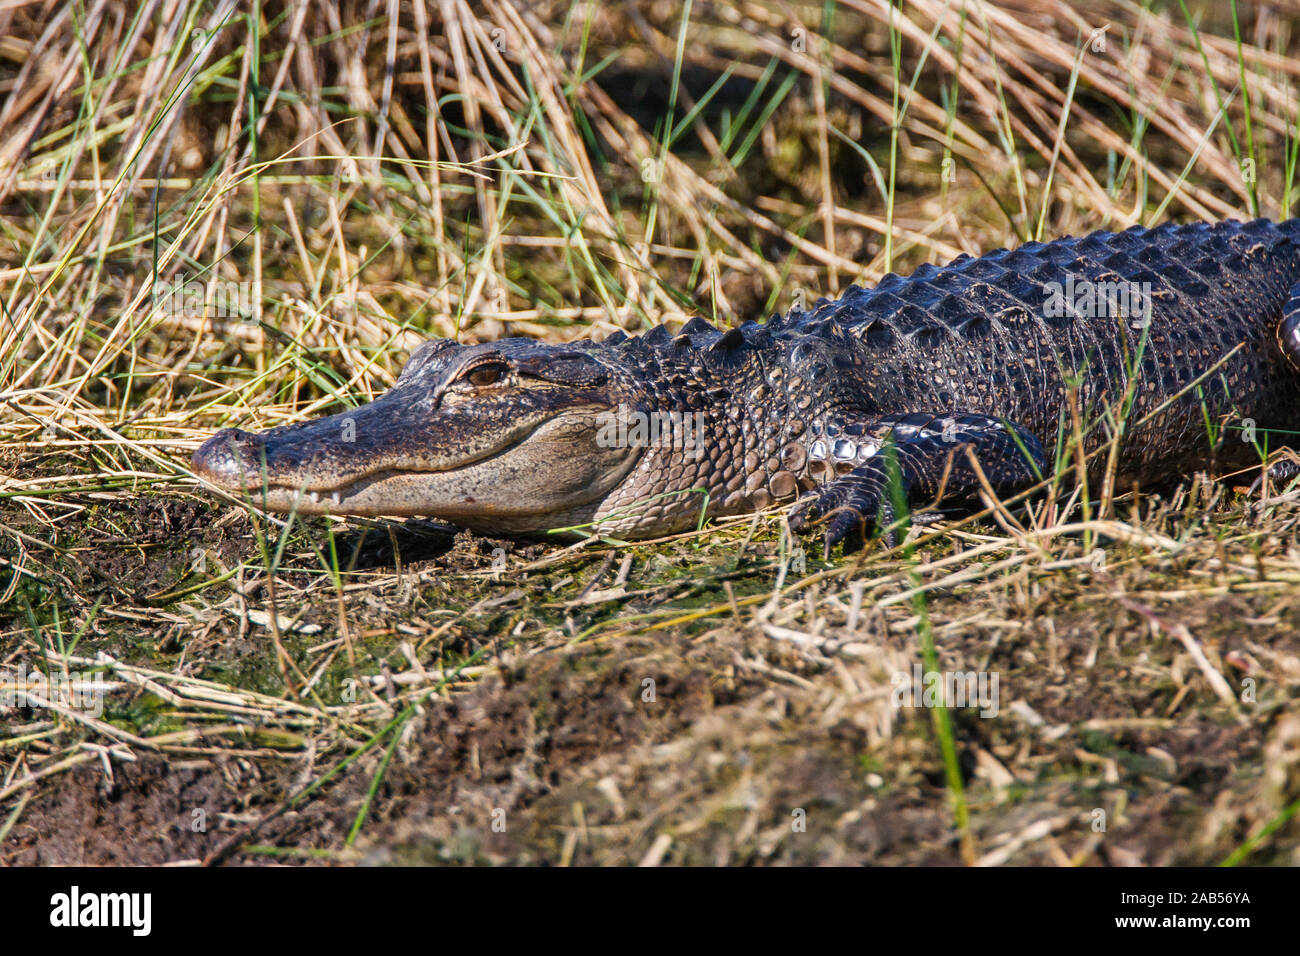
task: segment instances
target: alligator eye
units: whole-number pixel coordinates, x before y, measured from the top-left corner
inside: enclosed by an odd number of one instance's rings
[[[499,381],[505,370],[503,365],[494,363],[478,366],[470,371],[467,376],[468,382],[477,387],[483,387],[493,385]]]

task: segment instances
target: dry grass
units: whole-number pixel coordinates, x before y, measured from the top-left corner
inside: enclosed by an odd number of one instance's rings
[[[0,7],[0,662],[98,677],[102,716],[57,704],[0,713],[0,860],[399,859],[577,862],[1293,862],[1300,794],[1299,493],[1274,488],[1253,501],[1198,478],[1171,498],[1067,498],[910,535],[905,547],[800,568],[775,514],[632,547],[488,543],[419,523],[280,523],[198,494],[187,461],[197,442],[219,426],[270,427],[374,396],[392,383],[408,349],[429,333],[476,341],[514,333],[558,340],[704,315],[724,325],[898,270],[1041,237],[1174,219],[1288,215],[1295,169],[1296,20],[1242,7],[1239,39],[1221,4],[1179,5],[917,2],[892,15],[884,0],[792,5],[434,3],[141,3],[134,11],[97,0]],[[894,709],[892,677],[923,657],[931,667],[1001,673],[1001,717]],[[180,280],[204,298],[193,311],[155,294]]]

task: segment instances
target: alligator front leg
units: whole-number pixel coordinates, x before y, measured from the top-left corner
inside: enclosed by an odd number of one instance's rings
[[[802,531],[818,519],[827,519],[825,553],[852,531],[859,530],[864,534],[873,526],[885,529],[896,520],[894,487],[903,502],[920,505],[974,500],[983,484],[971,460],[972,453],[989,487],[999,497],[1019,491],[1041,479],[1047,462],[1040,440],[1023,428],[988,416],[955,413],[943,415],[921,413],[879,418],[867,424],[834,429],[811,443],[810,459],[831,462],[844,458],[842,443],[853,444],[857,459],[865,442],[870,454],[862,464],[806,494],[793,508],[789,518],[792,529]]]

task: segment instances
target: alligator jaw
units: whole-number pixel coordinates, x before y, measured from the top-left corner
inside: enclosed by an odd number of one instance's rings
[[[585,439],[595,431],[595,414],[567,414],[544,420],[495,451],[476,458],[470,456],[436,469],[378,467],[338,482],[329,477],[346,473],[335,460],[323,468],[324,454],[306,460],[301,468],[287,470],[274,464],[286,455],[286,445],[300,438],[291,425],[282,438],[276,428],[259,435],[229,429],[217,434],[195,452],[195,473],[206,482],[270,511],[361,516],[430,516],[485,530],[525,532],[574,523],[591,516],[605,493],[624,478],[636,459],[624,449],[601,449]],[[264,484],[259,454],[266,454],[267,478]],[[557,462],[567,463],[565,469],[556,469]]]
[[[289,502],[300,496],[298,510],[313,513],[335,510],[356,514],[343,507],[345,500],[361,503],[360,490],[403,474],[438,474],[463,470],[524,441],[550,418],[545,414],[527,417],[493,430],[482,428],[476,432],[453,420],[419,435],[418,424],[400,403],[382,399],[359,409],[302,424],[278,427],[259,434],[225,428],[199,447],[193,458],[195,473],[206,482],[229,493],[265,492],[273,510],[288,510],[277,505],[287,493]]]

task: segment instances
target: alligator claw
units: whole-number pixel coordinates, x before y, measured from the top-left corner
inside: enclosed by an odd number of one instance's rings
[[[874,528],[887,528],[895,521],[895,513],[891,503],[882,492],[877,468],[859,469],[808,494],[795,505],[788,518],[789,527],[796,532],[801,532],[822,521],[826,524],[824,538],[824,558],[829,559],[832,549],[843,541],[846,554],[862,547],[869,532]],[[889,547],[894,547],[897,542],[896,529],[889,529],[883,538]]]
[[[798,533],[806,530],[813,517],[811,513],[814,509],[814,499],[806,496],[795,504],[787,516],[787,524],[791,531]]]
[[[841,541],[845,541],[845,552],[855,551],[862,547],[865,541],[868,520],[857,508],[845,507],[831,514],[826,530],[824,540],[824,560],[829,560],[833,547]]]

